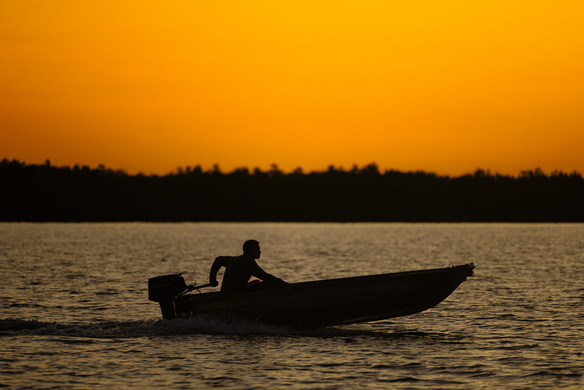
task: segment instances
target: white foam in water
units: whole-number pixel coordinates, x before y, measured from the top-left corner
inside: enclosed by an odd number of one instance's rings
[[[0,320],[0,334],[14,334],[55,335],[79,337],[104,338],[128,338],[144,336],[194,334],[301,334],[312,333],[316,331],[264,324],[260,322],[239,318],[215,318],[207,316],[196,316],[196,317],[167,320],[162,319],[124,322],[111,321],[98,323],[52,323],[29,320],[10,319]]]
[[[267,325],[260,322],[248,320],[240,318],[232,318],[220,319],[207,316],[196,316],[189,318],[181,318],[169,321],[163,320],[157,322],[157,326],[164,326],[167,332],[174,333],[209,333],[232,334],[263,333],[286,334],[290,333],[292,329],[281,326]]]

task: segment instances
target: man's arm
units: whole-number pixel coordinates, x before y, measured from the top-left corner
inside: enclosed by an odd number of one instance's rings
[[[216,276],[218,272],[221,267],[226,267],[228,262],[231,257],[229,256],[221,256],[216,258],[211,267],[209,276],[209,280],[210,284],[214,287],[218,285],[217,281]]]
[[[252,275],[262,280],[270,283],[278,287],[288,287],[289,283],[266,272],[254,261],[255,266],[254,264]]]

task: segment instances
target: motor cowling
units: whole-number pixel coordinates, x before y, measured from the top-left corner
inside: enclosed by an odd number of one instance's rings
[[[155,302],[164,302],[173,300],[174,298],[188,290],[188,288],[181,274],[173,274],[171,275],[167,275],[150,278],[148,282],[148,299]]]

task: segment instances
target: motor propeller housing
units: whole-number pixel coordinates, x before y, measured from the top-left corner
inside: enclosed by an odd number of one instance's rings
[[[188,290],[188,288],[181,274],[173,274],[171,275],[167,275],[150,278],[148,282],[148,292],[149,294],[148,299],[155,302],[161,302],[171,300]]]

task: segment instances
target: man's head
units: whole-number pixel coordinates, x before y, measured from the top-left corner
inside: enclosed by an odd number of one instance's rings
[[[259,259],[261,254],[260,245],[259,247],[259,242],[255,240],[247,240],[243,245],[243,250],[244,254],[247,254],[251,256],[255,259]]]

